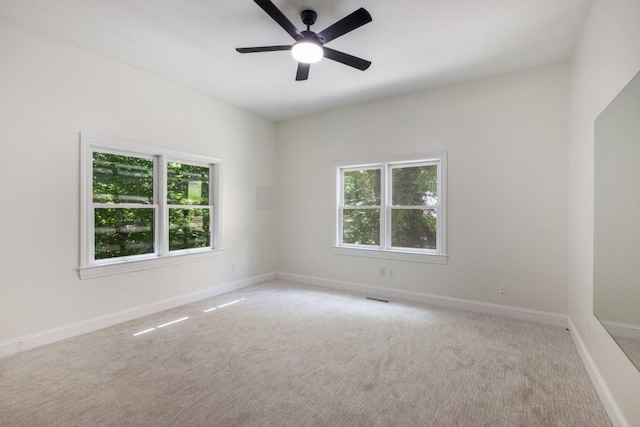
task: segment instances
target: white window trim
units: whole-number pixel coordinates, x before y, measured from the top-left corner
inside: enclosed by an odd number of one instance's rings
[[[437,152],[436,153],[420,154],[369,159],[365,161],[343,161],[334,163],[335,193],[334,221],[333,254],[424,263],[446,264],[448,260],[447,245],[447,152]],[[390,232],[386,218],[390,214],[391,207],[387,205],[387,199],[390,193],[391,180],[386,178],[392,167],[414,163],[417,165],[438,162],[438,204],[436,208],[438,223],[436,242],[438,246],[436,250],[400,248],[388,246],[390,241]],[[359,170],[368,168],[373,169],[381,168],[381,181],[383,186],[381,197],[381,246],[372,246],[345,244],[341,243],[342,237],[341,199],[342,195],[342,173],[346,170]]]
[[[80,265],[78,269],[80,278],[85,279],[105,276],[203,260],[222,256],[221,216],[222,212],[220,203],[222,199],[222,163],[221,159],[125,141],[118,139],[86,133],[80,133]],[[114,260],[92,260],[90,255],[94,248],[92,194],[92,151],[108,152],[143,157],[156,158],[154,173],[157,178],[155,182],[161,184],[154,186],[155,200],[157,205],[156,226],[162,232],[156,233],[156,247],[161,249],[159,253],[118,258]],[[212,170],[213,185],[209,186],[212,213],[210,217],[212,234],[211,246],[206,248],[197,248],[168,252],[168,248],[158,244],[168,222],[168,208],[165,194],[158,189],[166,187],[166,161],[183,162],[196,165],[216,165]]]

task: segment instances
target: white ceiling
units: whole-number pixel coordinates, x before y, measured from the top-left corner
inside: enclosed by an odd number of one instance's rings
[[[360,7],[367,8],[374,21],[331,42],[327,46],[372,61],[372,67],[363,72],[329,60],[311,65],[309,81],[295,82],[296,63],[287,51],[262,53],[238,54],[235,47],[289,44],[294,40],[251,0],[0,0],[0,15],[220,98],[274,120],[280,120],[356,103],[568,59],[572,51],[592,0],[272,0],[295,25],[303,29],[299,16],[301,10],[310,8],[318,12],[318,21],[311,29],[318,32]]]

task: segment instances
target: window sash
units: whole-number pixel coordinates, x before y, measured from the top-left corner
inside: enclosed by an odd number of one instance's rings
[[[340,241],[341,246],[348,247],[352,247],[381,248],[382,242],[380,238],[380,232],[378,237],[380,244],[378,245],[371,245],[356,243],[350,243],[344,242],[344,212],[351,210],[377,210],[379,213],[379,231],[383,230],[382,229],[383,225],[383,217],[382,212],[383,210],[381,206],[369,206],[365,207],[342,207],[340,210],[340,221],[339,225]]]
[[[89,262],[96,265],[109,264],[116,262],[127,262],[152,258],[158,256],[162,246],[161,233],[158,232],[161,221],[158,202],[159,198],[159,187],[157,179],[159,171],[159,156],[120,149],[105,147],[104,148],[95,146],[89,150],[89,156],[91,160],[89,168],[89,172],[90,181],[88,185],[88,194],[91,206],[88,226],[90,230],[89,235],[90,240],[89,247]],[[153,161],[153,196],[152,204],[138,203],[102,203],[93,201],[93,186],[94,164],[93,159],[95,153],[102,153],[129,157],[133,157]],[[154,210],[154,239],[153,243],[154,251],[151,253],[135,255],[131,255],[101,259],[96,259],[95,224],[95,214],[97,209],[142,209],[146,208]]]
[[[438,253],[438,247],[439,243],[438,232],[439,227],[438,220],[438,209],[434,207],[429,207],[419,206],[415,207],[393,206],[388,208],[387,220],[388,224],[387,231],[388,229],[387,242],[387,249],[391,250],[421,253]],[[392,224],[394,210],[399,210],[432,211],[436,213],[436,248],[434,249],[409,247],[405,246],[394,246],[392,236],[393,229]]]
[[[344,214],[345,210],[367,209],[379,211],[379,230],[381,234],[384,227],[383,214],[383,207],[385,203],[384,198],[383,184],[384,180],[384,169],[383,164],[371,164],[365,165],[339,168],[340,182],[340,199],[339,208],[338,239],[339,245],[344,247],[365,248],[382,248],[382,234],[378,238],[380,245],[371,245],[351,243],[344,242]],[[350,205],[346,205],[345,200],[345,174],[349,172],[362,171],[368,170],[380,170],[380,182],[381,188],[379,189],[380,195],[380,205],[368,205],[364,206]]]
[[[436,160],[421,160],[390,162],[386,164],[387,173],[385,182],[387,198],[389,202],[386,206],[385,225],[385,249],[419,253],[423,253],[438,254],[442,252],[441,242],[442,234],[440,220],[437,221],[436,230],[436,248],[434,249],[404,247],[392,245],[392,209],[410,209],[431,210],[435,211],[437,219],[441,217],[440,196],[442,193],[442,163],[440,159]],[[393,205],[393,170],[414,167],[421,167],[424,166],[436,166],[437,174],[437,203],[433,205]]]
[[[214,242],[213,229],[215,221],[214,215],[215,213],[214,205],[167,205],[165,213],[165,217],[167,218],[167,238],[166,251],[171,254],[190,253],[204,251],[211,249]],[[170,249],[170,229],[169,212],[171,209],[192,210],[207,210],[209,213],[208,229],[209,227],[209,245],[204,247],[199,247],[179,249]]]
[[[208,162],[201,162],[181,157],[163,156],[163,186],[164,190],[161,196],[163,205],[163,229],[166,233],[166,244],[163,245],[163,255],[185,254],[206,251],[216,247],[216,239],[218,232],[214,227],[218,224],[216,216],[217,212],[216,205],[216,191],[215,193],[216,175],[215,164]],[[168,163],[178,163],[193,166],[207,167],[209,169],[208,196],[209,204],[203,205],[177,205],[168,203]],[[190,248],[175,250],[170,250],[169,233],[169,210],[172,209],[209,209],[209,246],[205,247]]]
[[[158,205],[134,204],[114,204],[94,203],[90,212],[90,227],[91,231],[90,236],[90,258],[94,264],[98,265],[103,264],[109,264],[121,261],[123,262],[147,259],[157,257],[159,249],[160,240],[158,234],[158,226],[160,222]],[[154,231],[154,252],[145,254],[131,255],[101,259],[96,259],[96,245],[95,238],[96,234],[95,225],[95,214],[97,209],[150,209],[154,211]]]

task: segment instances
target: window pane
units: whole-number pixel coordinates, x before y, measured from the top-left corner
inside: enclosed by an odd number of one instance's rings
[[[343,212],[343,243],[352,244],[373,245],[378,246],[380,243],[380,209],[345,209]]]
[[[194,248],[207,247],[211,247],[210,218],[210,209],[169,209],[169,251]]]
[[[178,205],[209,205],[209,167],[196,166],[180,163],[167,163],[167,170],[168,177],[167,186],[167,198],[169,204]]]
[[[130,203],[153,204],[153,188],[154,160],[144,159],[136,157],[94,152],[93,157],[93,201],[97,203]]]
[[[435,210],[425,209],[392,209],[391,227],[392,229],[391,246],[398,247],[428,249],[436,249],[436,214]]]
[[[380,206],[381,178],[381,169],[369,169],[371,170],[344,171],[344,206]]]
[[[154,209],[150,208],[131,209],[109,208],[97,208],[95,212],[95,260],[135,255],[154,253]]]
[[[396,206],[419,206],[423,205],[430,206],[437,206],[437,165],[430,165],[428,166],[394,168],[392,170],[392,204]]]

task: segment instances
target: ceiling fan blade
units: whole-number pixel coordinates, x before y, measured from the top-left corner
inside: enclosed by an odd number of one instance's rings
[[[306,63],[299,62],[298,65],[296,77],[296,81],[298,81],[307,80],[309,75],[310,68],[310,64]]]
[[[317,34],[323,44],[328,42],[372,21],[372,17],[363,7],[354,12],[325,29]]]
[[[363,71],[367,69],[371,64],[371,62],[348,54],[325,47],[323,47],[324,57],[344,64]]]
[[[303,36],[299,30],[295,26],[270,0],[254,0],[256,4],[257,4],[289,34],[296,40],[299,40],[303,38]]]
[[[291,50],[292,46],[290,45],[281,45],[277,46],[272,46],[254,47],[236,48],[237,52],[242,53],[268,52],[274,51],[278,51]]]

